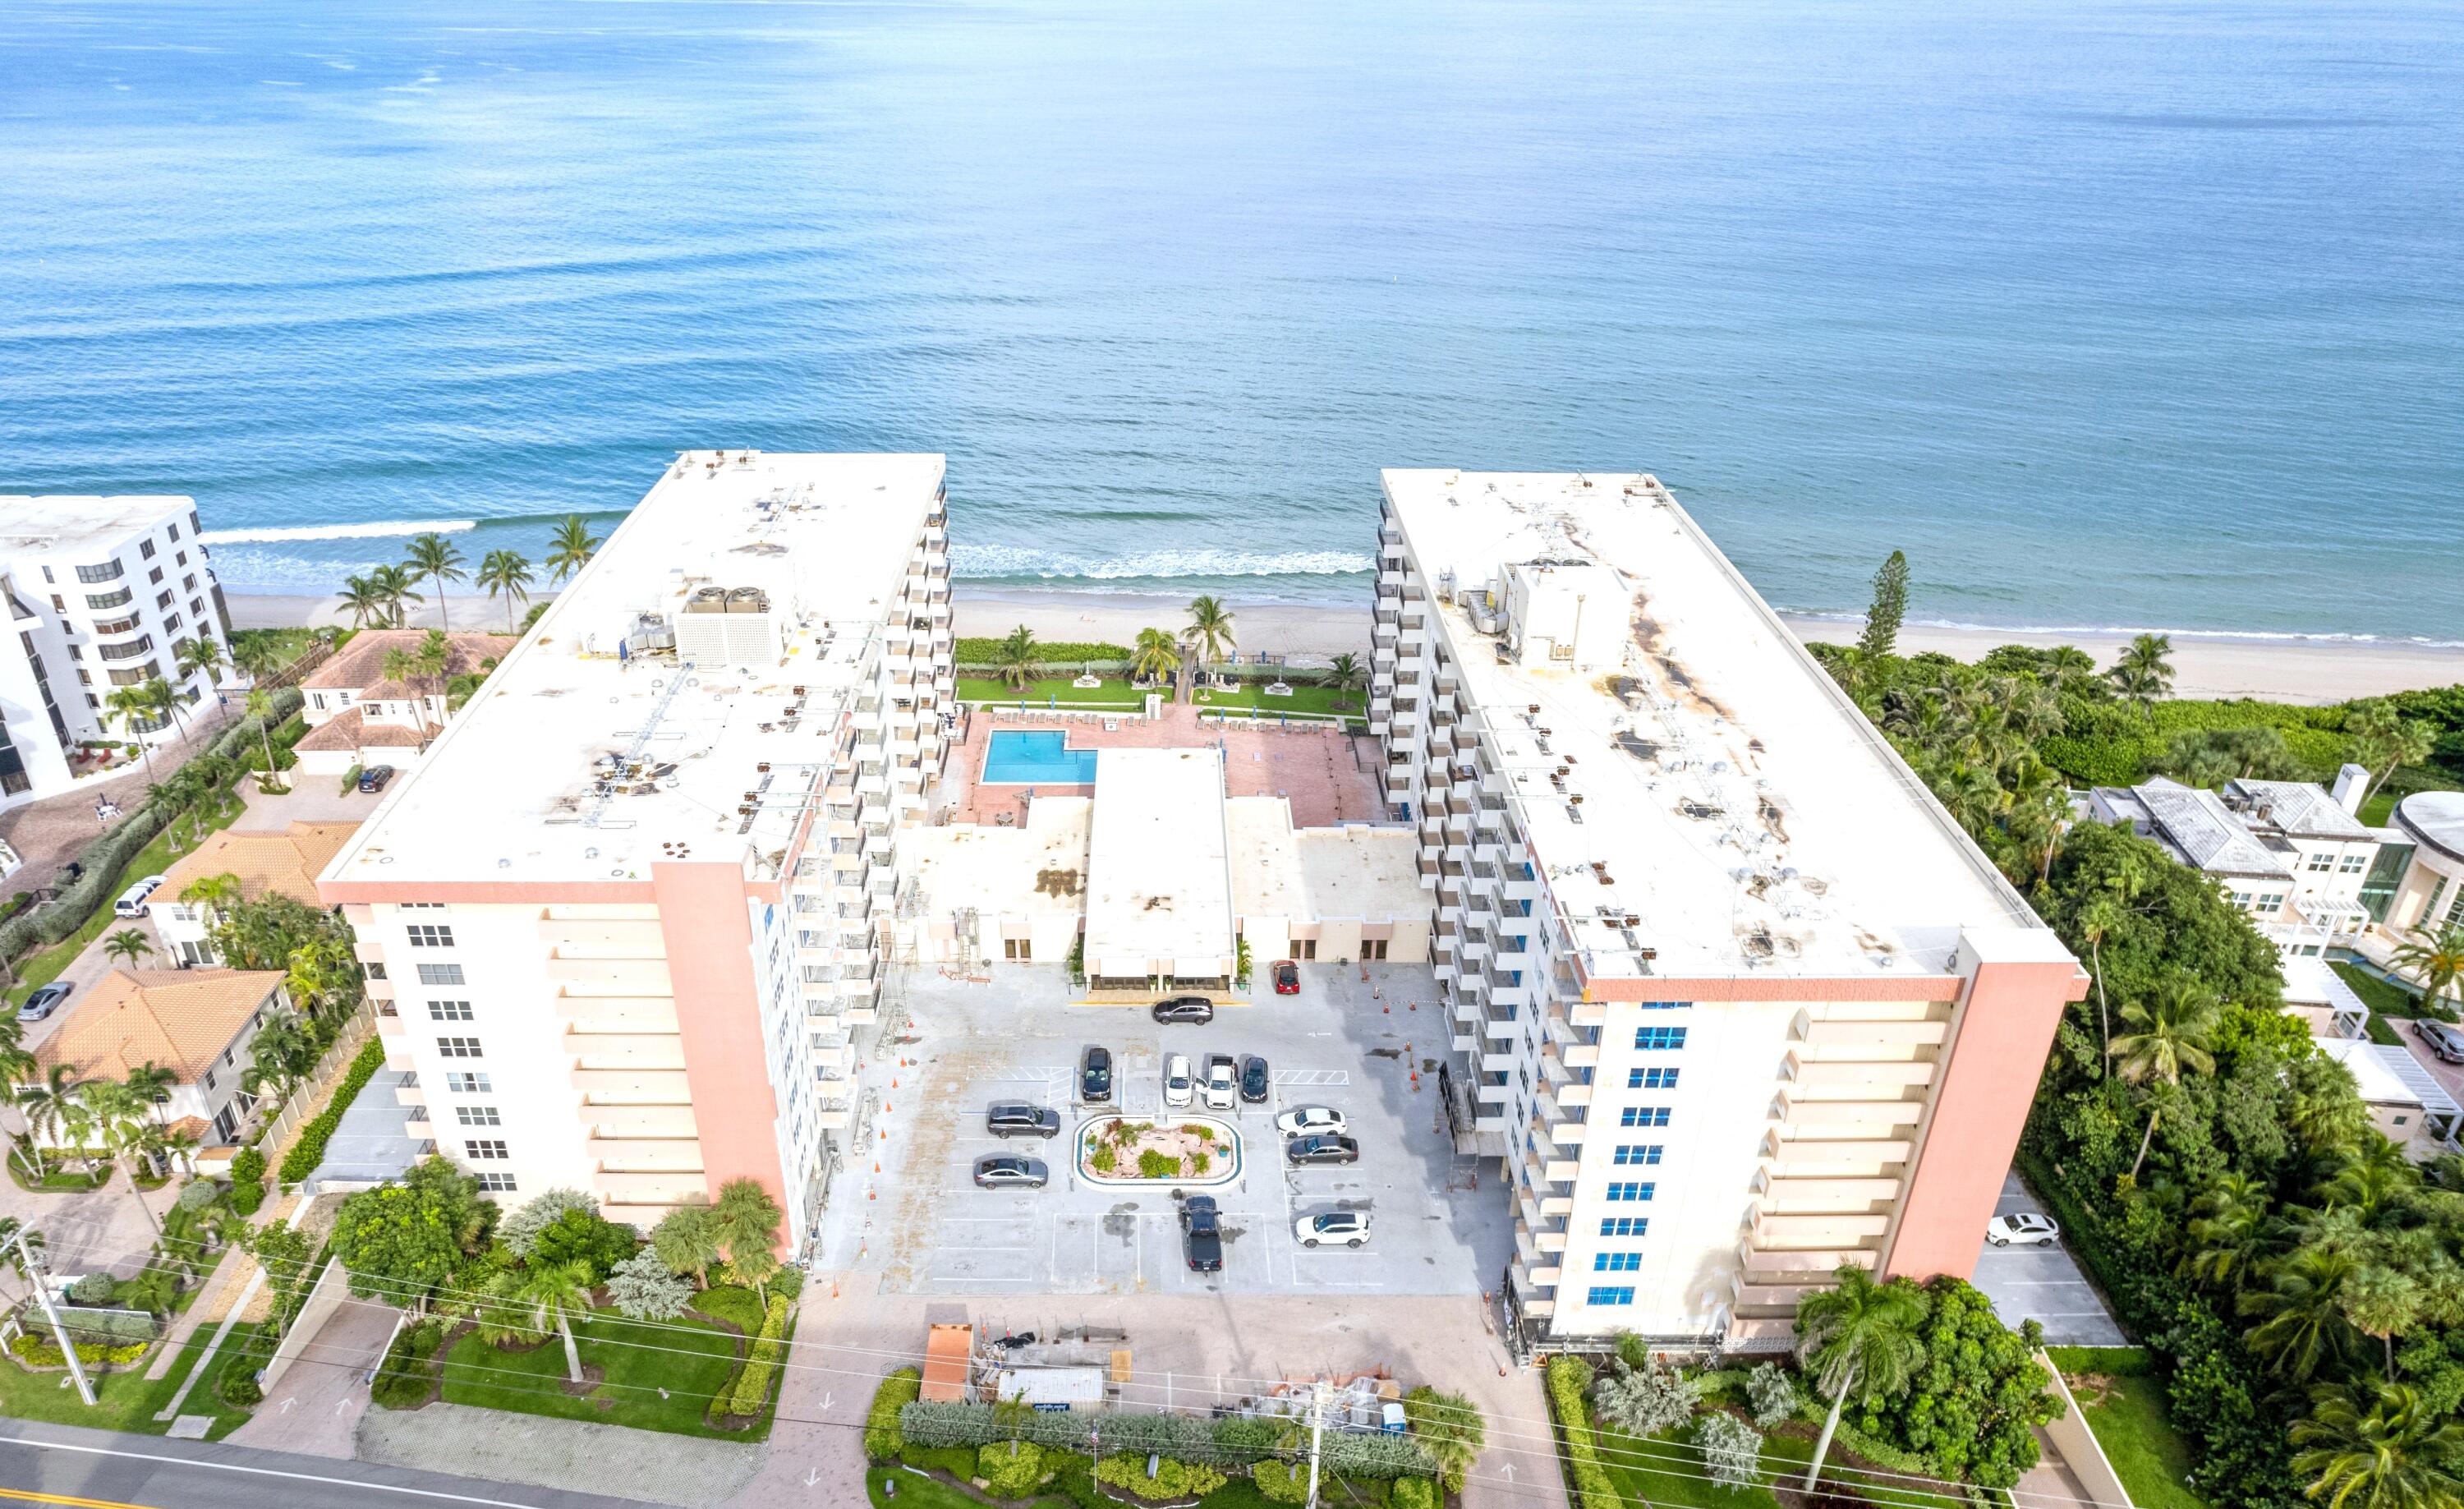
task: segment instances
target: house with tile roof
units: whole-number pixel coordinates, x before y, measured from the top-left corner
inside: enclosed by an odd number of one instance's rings
[[[147,908],[161,945],[161,954],[183,968],[222,964],[209,936],[221,919],[212,901],[190,894],[201,883],[226,875],[237,881],[239,900],[254,900],[275,893],[321,910],[316,877],[357,831],[358,823],[296,821],[280,832],[218,832],[165,871],[165,882],[154,892]]]
[[[281,971],[116,969],[103,978],[35,1052],[36,1079],[45,1079],[55,1064],[68,1064],[75,1083],[125,1080],[130,1071],[149,1063],[170,1070],[176,1078],[160,1109],[166,1123],[195,1119],[210,1141],[230,1143],[256,1100],[241,1084],[256,1032],[276,1012],[291,1009]]]
[[[310,728],[295,747],[302,772],[339,776],[357,766],[390,766],[398,769],[411,766],[442,732],[448,717],[448,686],[453,677],[486,673],[519,642],[513,636],[459,632],[447,634],[449,656],[443,675],[406,680],[385,677],[385,666],[391,651],[418,655],[433,631],[414,629],[363,630],[302,681],[303,716]]]

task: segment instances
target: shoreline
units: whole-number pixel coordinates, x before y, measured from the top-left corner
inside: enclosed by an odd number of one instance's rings
[[[2321,705],[2397,692],[2464,683],[2464,650],[2383,640],[2181,631],[2173,632],[2174,697],[2192,699],[2246,698]],[[1130,645],[1143,627],[1177,628],[1185,615],[1186,597],[1003,587],[973,588],[962,579],[956,584],[953,622],[959,636],[1000,637],[1022,623],[1046,643],[1095,641]],[[1347,650],[1368,660],[1371,609],[1265,602],[1221,593],[1233,612],[1241,652],[1286,655],[1316,662]],[[1942,653],[1970,662],[2001,644],[2074,645],[2105,666],[2131,639],[2128,631],[2068,633],[1911,624],[1900,632],[1901,653]],[[226,593],[234,628],[341,625],[338,596]],[[506,621],[502,604],[466,590],[448,599],[452,628],[502,632]],[[1862,629],[1859,617],[1781,614],[1790,630],[1806,641],[1852,642]],[[410,616],[414,627],[434,627],[439,612],[432,599]],[[543,592],[517,608],[516,622],[530,605],[551,598]]]

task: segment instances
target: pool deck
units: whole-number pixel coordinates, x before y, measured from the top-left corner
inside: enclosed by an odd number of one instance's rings
[[[998,731],[1065,730],[1069,748],[1168,748],[1221,744],[1225,753],[1227,796],[1282,795],[1289,801],[1295,827],[1328,827],[1349,822],[1383,822],[1386,815],[1379,777],[1383,760],[1373,739],[1340,734],[1323,726],[1251,727],[1200,724],[1193,709],[1175,706],[1159,720],[1129,719],[1108,733],[1099,721],[1006,717],[999,720],[979,712],[966,720],[964,739],[951,749],[942,788],[950,822],[993,825],[1003,812],[1014,822],[1023,819],[1027,789],[1045,795],[1092,796],[1092,786],[979,785],[991,733]]]

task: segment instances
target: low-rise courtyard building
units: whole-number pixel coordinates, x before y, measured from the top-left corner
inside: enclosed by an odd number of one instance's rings
[[[47,1077],[54,1065],[68,1065],[74,1082],[125,1081],[131,1072],[148,1064],[170,1071],[175,1077],[159,1108],[165,1124],[195,1118],[210,1142],[229,1143],[257,1098],[242,1085],[255,1034],[273,1015],[291,1010],[282,971],[194,970],[115,970],[105,976],[35,1053],[37,1080]],[[57,1145],[58,1138],[45,1135],[47,1145]]]

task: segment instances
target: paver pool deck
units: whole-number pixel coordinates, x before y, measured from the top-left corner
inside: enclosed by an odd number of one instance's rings
[[[1092,787],[982,785],[979,780],[994,731],[1064,730],[1071,749],[1194,747],[1218,744],[1225,754],[1227,796],[1283,795],[1290,802],[1295,827],[1316,827],[1386,820],[1382,756],[1369,738],[1343,734],[1324,725],[1258,726],[1199,721],[1194,708],[1169,705],[1160,719],[1121,719],[1109,730],[1100,717],[996,716],[978,710],[963,722],[963,737],[947,757],[943,791],[951,821],[990,825],[1005,812],[1013,822],[1023,820],[1030,789],[1047,795],[1090,795]]]

